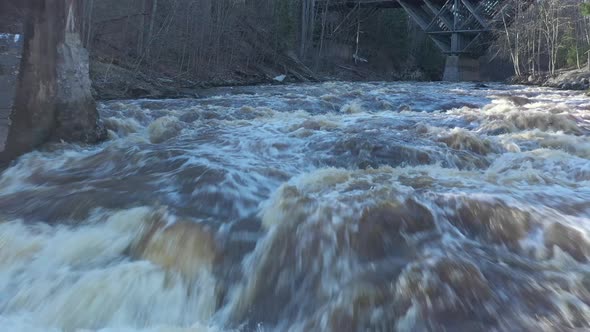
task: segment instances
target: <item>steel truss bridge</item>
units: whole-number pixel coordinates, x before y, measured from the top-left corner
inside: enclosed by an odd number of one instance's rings
[[[461,80],[479,80],[479,64],[474,61],[484,54],[493,38],[493,31],[501,30],[513,21],[516,2],[512,0],[315,0],[315,6],[326,9],[326,5],[330,10],[361,8],[403,8],[406,12],[434,42],[442,52],[448,56],[445,71],[445,79],[454,81]],[[530,0],[523,0],[523,2],[530,2]]]

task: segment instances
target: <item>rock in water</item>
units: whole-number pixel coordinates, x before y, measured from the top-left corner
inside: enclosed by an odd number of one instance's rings
[[[129,252],[132,257],[149,261],[165,270],[179,273],[187,281],[196,280],[199,274],[212,271],[215,260],[219,258],[219,254],[215,242],[213,234],[202,225],[189,221],[180,221],[170,225],[165,225],[160,222],[156,222],[145,230],[136,243],[131,247]]]
[[[148,128],[149,137],[151,142],[155,144],[163,142],[178,135],[182,129],[182,126],[180,122],[176,117],[170,116],[165,116],[155,120]]]

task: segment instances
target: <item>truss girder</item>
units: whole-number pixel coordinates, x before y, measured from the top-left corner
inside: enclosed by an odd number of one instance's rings
[[[493,31],[502,28],[502,13],[509,13],[504,17],[513,17],[511,5],[515,1],[505,0],[315,0],[321,6],[329,6],[333,8],[343,7],[354,8],[360,7],[371,8],[403,8],[408,14],[431,38],[443,53],[450,55],[465,55],[478,56],[484,53],[493,37]],[[528,2],[533,0],[522,0]]]

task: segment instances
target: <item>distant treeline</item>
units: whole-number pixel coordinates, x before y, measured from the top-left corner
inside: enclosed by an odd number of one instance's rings
[[[590,58],[590,3],[586,0],[542,0],[530,2],[518,0],[509,0],[515,2],[517,10],[513,23],[496,32],[498,37],[491,50],[513,64],[514,74],[518,76],[529,75],[536,75],[546,71],[552,74],[562,68],[581,68],[588,65]]]
[[[303,79],[312,75],[334,75],[364,71],[365,78],[386,79],[437,79],[441,77],[445,58],[424,33],[399,9],[341,8],[337,10],[325,10],[314,5],[312,0],[83,0],[83,41],[95,61],[114,64],[139,72],[159,73],[170,78],[183,78],[197,81],[216,80],[230,80],[234,77],[262,73],[268,76],[279,73],[290,73],[291,68],[294,76]],[[495,32],[496,38],[486,57],[488,64],[497,75],[500,67],[520,76],[556,71],[561,68],[581,68],[587,66],[590,55],[590,3],[585,0],[543,0],[533,1],[509,0],[515,2],[518,9],[515,17],[507,17],[506,21],[511,23]],[[17,8],[18,0],[0,1],[0,32],[19,32],[26,14]]]
[[[354,8],[338,11],[325,11],[315,8],[306,18],[304,7],[306,1],[285,0],[85,0],[83,39],[92,56],[104,62],[111,62],[140,70],[147,69],[171,75],[207,80],[217,77],[226,77],[273,68],[287,71],[294,61],[315,73],[336,72],[361,68],[378,73],[386,78],[400,78],[416,76],[425,79],[435,79],[441,76],[443,58],[430,41],[406,16],[402,10],[375,10]]]

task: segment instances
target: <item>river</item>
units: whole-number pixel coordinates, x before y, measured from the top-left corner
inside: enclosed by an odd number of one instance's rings
[[[590,99],[581,93],[522,86],[433,83],[360,83],[332,82],[321,84],[224,88],[199,99],[108,101],[99,105],[110,139],[97,147],[56,143],[22,157],[0,175],[0,331],[297,331],[560,331],[570,328],[590,328]]]

